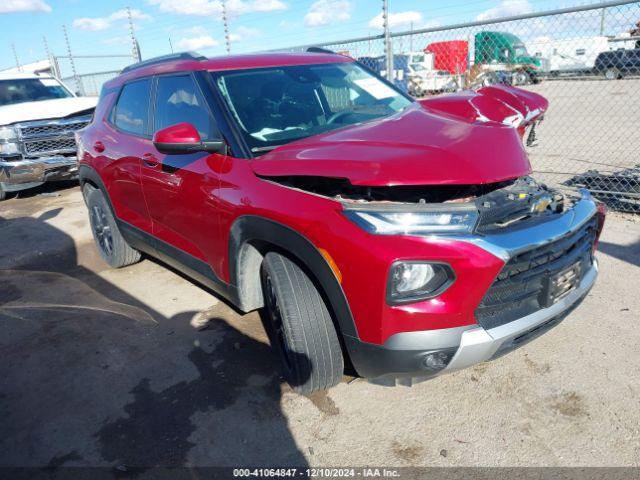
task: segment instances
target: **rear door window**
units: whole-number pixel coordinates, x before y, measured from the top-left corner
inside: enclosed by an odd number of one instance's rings
[[[149,78],[125,84],[119,97],[112,115],[112,121],[119,130],[139,136],[144,136],[148,135],[149,106],[150,101],[151,81]]]

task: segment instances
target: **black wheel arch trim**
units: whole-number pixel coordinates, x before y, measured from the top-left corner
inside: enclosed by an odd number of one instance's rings
[[[243,274],[242,261],[246,246],[261,242],[278,247],[293,256],[299,261],[311,272],[323,291],[337,320],[342,335],[358,338],[357,331],[347,299],[330,266],[313,243],[301,234],[287,226],[276,221],[263,217],[251,215],[247,215],[237,218],[230,229],[229,242],[229,265],[230,283],[236,286],[242,309],[251,308],[246,302],[247,291],[243,291]]]
[[[86,165],[80,165],[78,174],[82,188],[88,182],[95,184],[104,194],[108,205],[122,235],[130,246],[160,260],[180,271],[213,291],[228,301],[237,306],[239,302],[235,287],[226,283],[218,277],[209,264],[165,242],[119,218],[115,212],[108,191],[96,170]]]
[[[229,268],[230,280],[228,284],[218,277],[208,264],[120,219],[116,216],[108,191],[98,173],[90,166],[80,164],[79,171],[80,184],[82,188],[88,181],[103,191],[109,207],[125,240],[133,247],[161,260],[209,288],[243,311],[248,311],[262,307],[261,300],[248,298],[242,286],[245,278],[255,279],[260,284],[259,271],[243,268],[242,261],[253,251],[247,248],[259,242],[275,246],[292,255],[310,271],[321,288],[328,301],[337,321],[341,335],[350,338],[351,342],[345,342],[349,355],[354,342],[359,343],[356,326],[346,297],[329,264],[311,241],[288,226],[267,218],[253,215],[242,216],[235,220],[229,232]],[[257,258],[247,264],[256,264]]]

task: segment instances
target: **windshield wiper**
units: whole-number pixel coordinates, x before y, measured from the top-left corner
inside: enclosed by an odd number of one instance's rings
[[[280,146],[281,145],[273,145],[269,146],[253,147],[250,152],[257,153],[270,151]]]

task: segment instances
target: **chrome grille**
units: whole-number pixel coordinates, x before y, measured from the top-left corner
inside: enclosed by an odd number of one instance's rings
[[[23,137],[28,137],[46,135],[55,135],[68,132],[70,129],[77,130],[88,125],[89,121],[88,120],[83,122],[76,122],[72,124],[50,124],[30,126],[26,125],[21,128],[21,130]]]
[[[82,116],[60,119],[27,122],[17,125],[19,133],[19,137],[22,142],[24,155],[28,157],[39,157],[53,155],[67,155],[75,153],[77,148],[74,135],[76,131],[87,126],[90,121],[90,115],[82,115]]]
[[[47,153],[72,153],[76,151],[76,143],[74,137],[70,138],[66,137],[64,138],[56,138],[31,141],[26,141],[24,144],[25,153],[30,156],[37,155],[41,155]]]

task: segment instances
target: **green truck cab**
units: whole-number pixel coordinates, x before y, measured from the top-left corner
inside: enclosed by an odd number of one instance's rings
[[[537,83],[539,80],[538,76],[541,66],[541,59],[529,54],[522,40],[513,33],[485,31],[475,34],[474,65],[496,66],[495,70],[502,70],[511,72],[520,77],[516,83],[520,84],[529,83]]]

